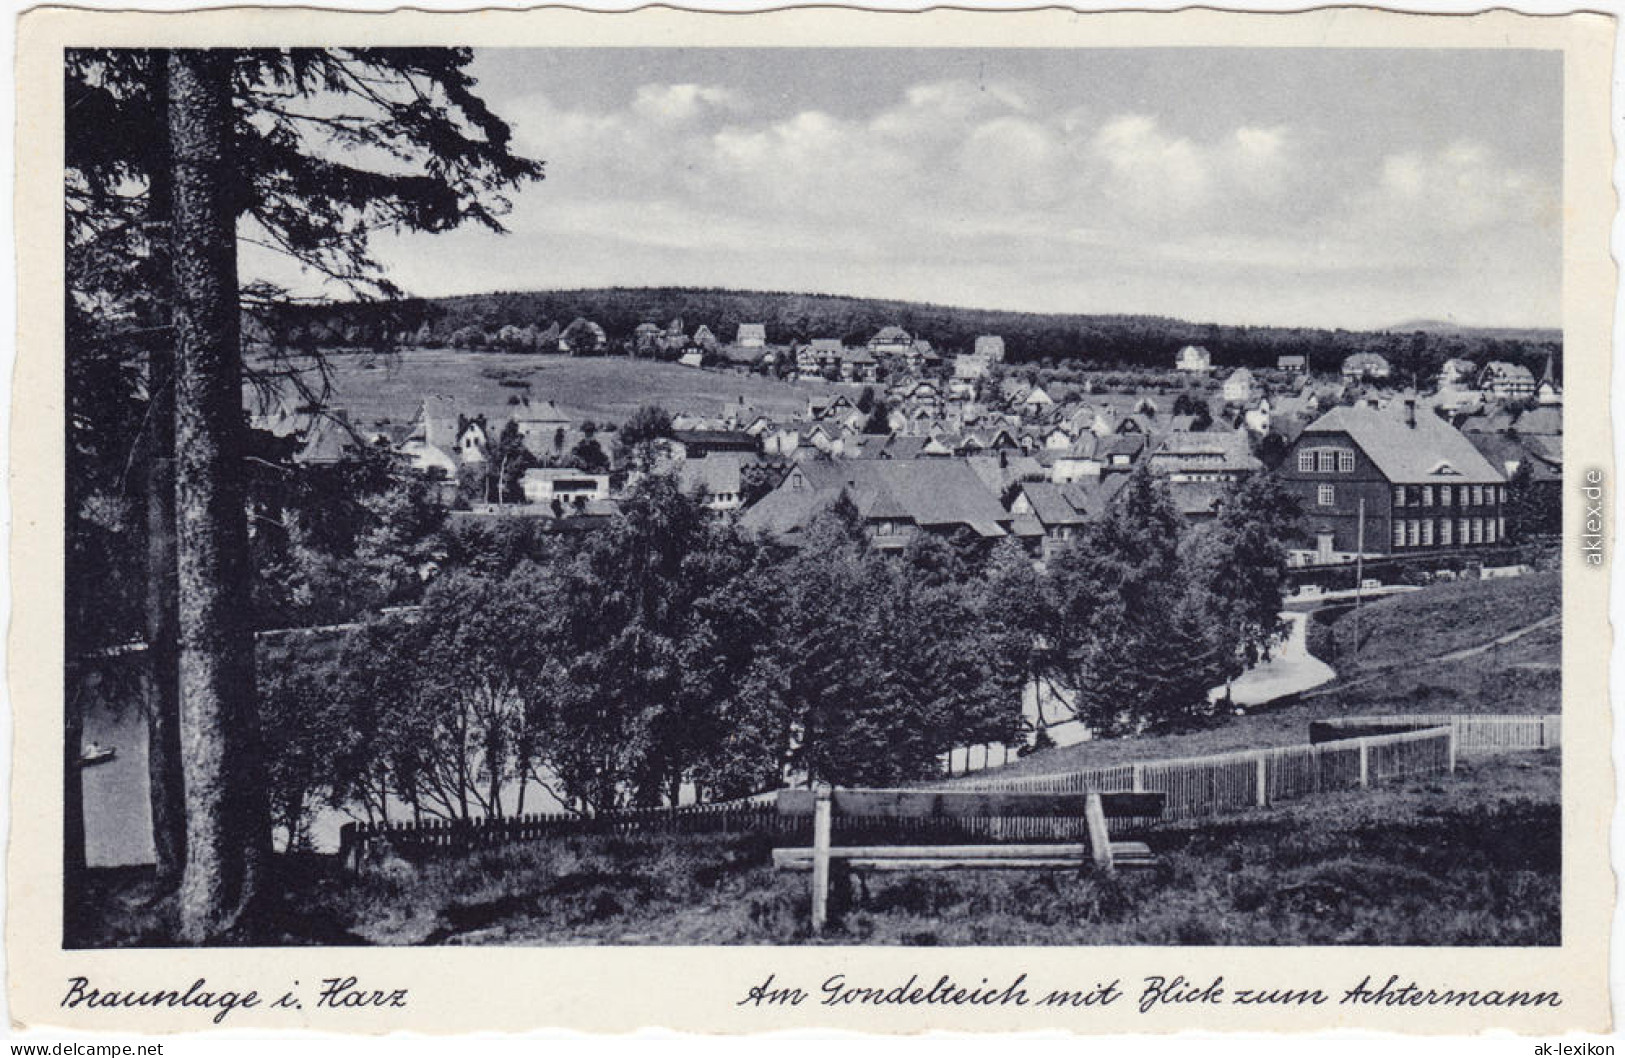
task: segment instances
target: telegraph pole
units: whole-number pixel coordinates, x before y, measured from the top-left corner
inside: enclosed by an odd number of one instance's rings
[[[1354,652],[1357,657],[1360,646],[1360,615],[1363,592],[1364,509],[1365,502],[1363,497],[1358,500],[1356,556],[1356,578],[1354,620]]]

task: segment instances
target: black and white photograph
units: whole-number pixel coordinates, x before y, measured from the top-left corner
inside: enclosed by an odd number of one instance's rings
[[[932,46],[398,43],[279,46],[262,31],[231,47],[75,42],[61,49],[60,560],[60,774],[31,807],[60,817],[60,950],[352,948],[1301,949],[1376,951],[1347,1006],[1558,1007],[1558,991],[1517,975],[1522,952],[1574,943],[1565,771],[1565,599],[1592,557],[1566,521],[1604,472],[1564,461],[1564,398],[1595,383],[1566,364],[1566,52],[1554,47]],[[1482,949],[1467,962],[1503,983],[1387,976],[1381,950]],[[793,983],[781,973],[717,1002],[796,1003]],[[59,1007],[118,1005],[120,985],[86,976]],[[1208,977],[1166,982],[1159,1002],[1189,1002]]]

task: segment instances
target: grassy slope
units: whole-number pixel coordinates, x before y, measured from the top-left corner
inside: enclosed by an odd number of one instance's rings
[[[1546,572],[1513,578],[1438,584],[1419,592],[1385,598],[1361,608],[1358,653],[1355,657],[1355,622],[1347,611],[1332,622],[1334,652],[1327,659],[1346,677],[1397,664],[1409,664],[1484,643],[1561,612],[1561,573]]]
[[[1349,659],[1353,641],[1352,621],[1346,614],[1332,625],[1333,635],[1344,645],[1342,659],[1332,659],[1340,679],[1317,693],[1291,704],[1225,720],[1214,728],[1181,735],[1129,738],[1061,747],[1034,754],[1000,769],[975,773],[974,778],[1065,772],[1118,763],[1174,758],[1305,742],[1310,720],[1335,716],[1416,712],[1505,713],[1548,713],[1561,711],[1561,628],[1550,626],[1488,653],[1453,662],[1423,663],[1425,659],[1483,643],[1560,611],[1560,581],[1556,573],[1501,580],[1460,582],[1384,599],[1362,610],[1362,649],[1357,661]]]
[[[1058,872],[967,872],[873,876],[824,942],[910,945],[1019,944],[1214,944],[1541,945],[1559,942],[1559,756],[1549,751],[1465,765],[1457,777],[1314,799],[1210,821],[1166,826],[1149,835],[1162,863],[1114,878]],[[329,868],[303,875],[287,898],[286,930],[266,943],[479,944],[807,944],[808,877],[771,868],[768,839],[697,837],[661,839],[587,838],[489,851],[351,880]],[[98,906],[125,909],[84,927],[81,943],[150,943],[163,932],[159,913],[135,909],[142,887],[126,879],[99,895]]]
[[[823,382],[791,383],[728,371],[694,369],[663,362],[617,358],[575,358],[558,355],[484,353],[454,350],[409,349],[388,357],[357,353],[328,353],[333,379],[332,407],[350,409],[353,418],[411,421],[423,397],[448,394],[468,408],[502,408],[516,392],[527,394],[533,402],[552,401],[575,420],[622,421],[641,404],[655,403],[677,412],[714,413],[739,395],[765,413],[782,415],[804,410],[808,396],[835,388]],[[500,384],[503,378],[530,383],[526,390]]]

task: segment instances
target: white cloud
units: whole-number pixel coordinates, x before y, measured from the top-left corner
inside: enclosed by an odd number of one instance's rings
[[[632,108],[638,115],[655,120],[684,122],[692,120],[707,110],[744,110],[744,102],[731,90],[722,87],[685,84],[646,84],[638,88]]]

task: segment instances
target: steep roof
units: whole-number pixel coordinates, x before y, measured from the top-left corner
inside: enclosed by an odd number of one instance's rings
[[[765,324],[757,323],[740,323],[738,327],[736,340],[740,342],[753,339],[765,341],[766,335]]]
[[[1402,403],[1396,402],[1387,409],[1342,406],[1332,409],[1306,428],[1298,443],[1310,443],[1314,434],[1345,432],[1366,454],[1390,482],[1407,484],[1498,483],[1505,479],[1459,431],[1425,409],[1418,409],[1414,417],[1415,426],[1408,425]]]
[[[1521,435],[1561,436],[1562,432],[1562,409],[1558,407],[1544,406],[1523,411],[1515,420],[1513,427]]]
[[[845,489],[866,518],[906,518],[923,527],[968,526],[986,538],[1005,535],[1001,523],[1010,520],[997,498],[965,461],[949,459],[932,460],[891,460],[813,461],[802,464],[790,475],[801,474],[805,486],[796,490],[788,479],[746,513],[741,523],[747,527],[780,534],[799,531]]]
[[[1242,430],[1217,430],[1204,432],[1172,431],[1165,435],[1152,457],[1160,461],[1177,461],[1182,457],[1196,457],[1204,467],[1220,466],[1225,469],[1256,471],[1262,468],[1262,464],[1252,453],[1246,432]],[[1221,456],[1222,462],[1216,465],[1209,461],[1214,456]]]
[[[755,458],[738,453],[714,453],[699,459],[685,460],[678,469],[679,478],[683,490],[689,493],[699,487],[712,496],[725,494],[738,495],[741,491],[741,469],[748,462],[755,462]]]
[[[1021,485],[1021,491],[1025,495],[1034,515],[1046,527],[1084,524],[1088,517],[1076,509],[1066,497],[1062,486],[1047,482],[1026,482]]]
[[[1062,487],[1063,495],[1073,508],[1091,518],[1101,514],[1128,482],[1128,474],[1110,474],[1097,478],[1083,478]]]

